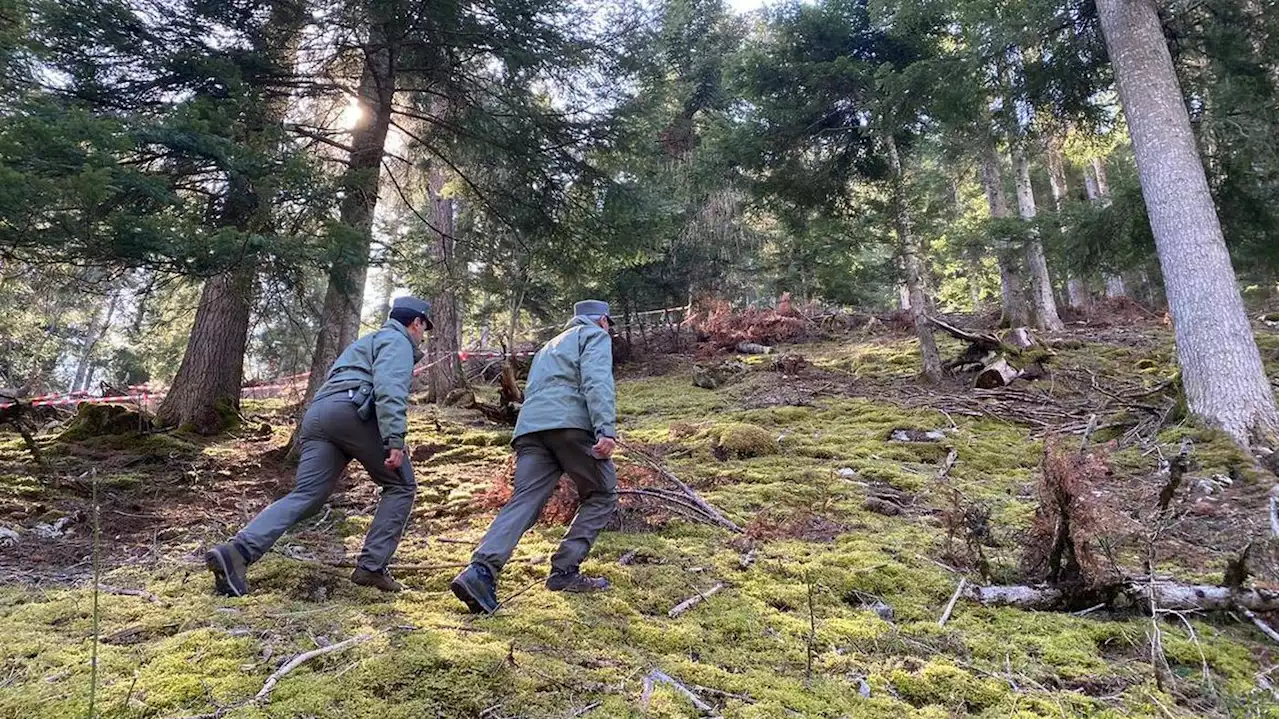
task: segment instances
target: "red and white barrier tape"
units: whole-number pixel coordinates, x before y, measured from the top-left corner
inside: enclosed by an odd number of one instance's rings
[[[166,396],[166,392],[157,392],[148,384],[128,386],[130,394],[102,397],[96,397],[83,390],[67,393],[56,393],[41,395],[24,400],[29,406],[60,406],[84,404],[119,404],[132,403],[141,404],[151,401],[161,400]],[[267,384],[244,386],[241,390],[242,395],[295,387],[301,381],[309,378],[310,371],[269,380]],[[529,357],[535,355],[536,351],[524,351],[504,354],[500,351],[478,350],[474,351],[462,350],[457,353],[458,360],[503,358],[509,354],[518,357]],[[412,375],[417,376],[447,359],[443,357],[430,363],[416,367]],[[14,402],[0,402],[0,409],[12,406]]]

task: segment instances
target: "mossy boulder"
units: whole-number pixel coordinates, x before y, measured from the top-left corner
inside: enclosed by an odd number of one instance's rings
[[[710,431],[717,447],[730,456],[736,458],[750,458],[777,454],[779,450],[777,440],[771,433],[756,425],[736,422],[717,426]]]
[[[742,361],[722,361],[714,364],[700,365],[695,368],[693,376],[693,385],[705,389],[714,390],[731,383],[736,380],[747,371],[747,367]]]
[[[75,417],[66,430],[58,438],[65,441],[75,441],[97,436],[136,434],[152,429],[152,421],[144,414],[125,406],[92,404],[85,403],[79,406]]]

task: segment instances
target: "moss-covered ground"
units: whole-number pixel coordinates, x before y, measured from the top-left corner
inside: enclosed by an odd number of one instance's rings
[[[259,435],[204,440],[159,434],[123,446],[119,438],[49,445],[50,468],[32,467],[15,435],[0,435],[0,522],[19,531],[0,589],[0,717],[88,717],[96,601],[89,580],[92,518],[86,500],[95,466],[101,495],[102,585],[142,590],[152,596],[99,593],[95,715],[120,718],[219,715],[230,717],[699,717],[681,693],[659,682],[643,704],[644,677],[657,668],[687,685],[725,717],[1115,717],[1276,716],[1276,650],[1253,626],[1222,615],[1190,615],[1157,623],[1174,681],[1157,682],[1150,655],[1152,620],[1134,613],[1044,613],[959,603],[944,627],[938,621],[960,578],[982,582],[942,521],[954,491],[987,514],[992,581],[1017,580],[1018,542],[1033,517],[1043,444],[1036,427],[997,416],[955,415],[877,395],[876,383],[912,383],[915,347],[907,337],[879,338],[796,347],[814,364],[815,377],[783,380],[760,362],[739,382],[712,392],[693,387],[691,359],[659,377],[624,371],[618,385],[625,440],[664,453],[669,467],[748,531],[747,537],[671,518],[603,534],[583,570],[608,577],[614,589],[587,597],[546,592],[540,584],[563,526],[536,525],[499,582],[503,608],[493,618],[468,615],[446,588],[454,570],[399,573],[410,590],[394,597],[351,585],[344,571],[320,562],[355,556],[377,495],[355,469],[324,513],[302,524],[250,571],[251,597],[214,598],[200,553],[289,486],[289,470],[269,457],[289,433],[286,409],[265,405],[246,408],[271,426]],[[481,498],[505,469],[510,433],[467,412],[415,405],[410,424],[421,494],[397,563],[429,565],[463,563],[493,514]],[[1182,422],[1165,428],[1155,440],[1167,455],[1189,434],[1198,439],[1196,476],[1234,475],[1233,492],[1251,503],[1273,483],[1224,438]],[[1154,329],[1152,341],[1139,346],[1088,340],[1054,360],[1133,381],[1130,368],[1147,360],[1151,386],[1173,375],[1166,337]],[[1195,555],[1161,557],[1163,571],[1185,579],[1215,581],[1235,547],[1228,539]],[[367,633],[371,640],[306,663],[283,678],[266,703],[246,703],[283,662],[300,653]],[[1135,445],[1114,451],[1116,484],[1139,483],[1156,471],[1151,451]],[[70,534],[44,541],[33,536],[39,520],[71,515]],[[867,509],[867,496],[886,492],[899,497],[904,511],[891,517]],[[678,603],[721,582],[725,588],[674,620],[667,612]],[[894,429],[943,430],[941,441],[891,442]],[[1266,545],[1254,582],[1275,587],[1274,544]],[[808,386],[797,405],[768,402],[798,383]],[[941,487],[937,470],[952,448],[957,460]],[[1213,524],[1198,513],[1183,521]]]

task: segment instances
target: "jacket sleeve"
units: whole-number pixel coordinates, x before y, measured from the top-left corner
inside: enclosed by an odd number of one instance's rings
[[[393,332],[384,332],[376,337],[373,345],[374,357],[372,368],[374,397],[379,431],[385,448],[403,448],[407,424],[406,412],[414,362],[413,350],[409,342]]]
[[[583,330],[580,351],[580,388],[585,398],[591,422],[597,437],[616,438],[616,394],[612,366],[612,343],[610,335],[602,330],[597,331]]]

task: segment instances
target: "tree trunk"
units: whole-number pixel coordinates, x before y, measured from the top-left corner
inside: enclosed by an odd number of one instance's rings
[[[104,314],[95,316],[85,337],[85,343],[77,367],[76,373],[71,387],[72,391],[86,391],[91,383],[93,374],[93,354],[97,346],[110,327],[119,299],[121,288],[110,291],[108,303]]]
[[[1227,432],[1243,446],[1255,438],[1275,446],[1277,423],[1275,396],[1265,373],[1237,284],[1155,5],[1149,0],[1098,0],[1099,15],[1130,131],[1140,182],[1161,264],[1187,403],[1192,413]]]
[[[1031,278],[1031,304],[1033,319],[1032,326],[1042,330],[1060,330],[1064,327],[1058,315],[1051,280],[1042,243],[1032,227],[1032,237],[1027,241],[1026,253],[1028,270]],[[1036,217],[1037,211],[1030,175],[1030,165],[1023,148],[1015,148],[1012,154],[1019,211],[1019,216],[1029,222]]]
[[[942,380],[942,364],[928,316],[927,305],[922,288],[922,263],[919,239],[913,231],[909,210],[904,173],[892,133],[884,133],[883,141],[892,172],[892,210],[901,253],[905,284],[908,290],[910,310],[921,348],[924,375],[932,384]]]
[[[968,266],[969,274],[967,281],[971,304],[971,311],[976,312],[981,311],[983,306],[982,300],[980,279],[983,275],[983,269],[980,259],[976,257],[970,257],[967,262]]]
[[[244,359],[253,304],[257,258],[251,255],[242,257],[236,267],[206,280],[181,365],[167,395],[156,412],[160,424],[187,427],[204,434],[214,434],[234,422],[239,411]],[[275,1],[255,48],[270,66],[281,72],[291,71],[301,28],[307,17],[304,4],[290,0]],[[229,169],[226,196],[218,224],[244,232],[267,232],[271,227],[271,209],[250,177]],[[273,128],[281,126],[288,109],[287,94],[266,86],[256,89],[261,95],[246,116],[241,142],[269,154]]]
[[[247,263],[240,269],[214,276],[205,282],[183,359],[173,384],[157,412],[158,421],[163,425],[183,427],[204,434],[216,433],[234,422],[238,413],[245,352],[255,276],[254,266]]]
[[[461,348],[460,327],[457,298],[458,279],[454,259],[455,233],[454,200],[444,197],[443,191],[447,178],[442,168],[434,167],[428,175],[430,231],[430,260],[438,269],[439,285],[433,293],[431,315],[433,329],[428,337],[426,354],[429,398],[439,403],[454,390],[466,386],[465,376],[458,354]]]
[[[1094,158],[1084,169],[1083,173],[1087,197],[1091,202],[1105,206],[1110,205],[1110,193],[1106,178],[1105,167],[1101,158]],[[1127,296],[1123,277],[1117,274],[1108,274],[1104,276],[1105,296],[1111,298]]]
[[[372,22],[358,94],[362,112],[352,132],[351,150],[341,184],[344,194],[339,210],[339,228],[334,237],[333,256],[304,403],[308,403],[325,380],[330,367],[344,348],[358,337],[367,274],[374,216],[377,205],[380,173],[392,112],[395,76],[394,48],[380,22]]]
[[[395,274],[388,266],[379,276],[377,289],[379,300],[379,305],[374,314],[378,318],[385,318],[389,315],[393,299],[392,295],[395,289],[396,281]]]
[[[1030,319],[1022,276],[1019,270],[1020,263],[1014,259],[1006,243],[1001,241],[996,243],[997,260],[1001,276],[1002,326],[1020,326],[1028,324]],[[985,135],[980,176],[991,218],[1004,218],[1010,215],[1000,168],[1000,160],[994,140],[990,135]]]
[[[1049,174],[1051,191],[1056,210],[1061,214],[1070,191],[1065,166],[1065,161],[1059,144],[1054,143],[1049,147],[1046,155]],[[1066,287],[1067,291],[1067,300],[1070,307],[1080,310],[1087,310],[1089,305],[1089,298],[1086,284],[1083,279],[1075,275],[1074,271],[1068,271]],[[1066,227],[1060,227],[1064,233]]]

